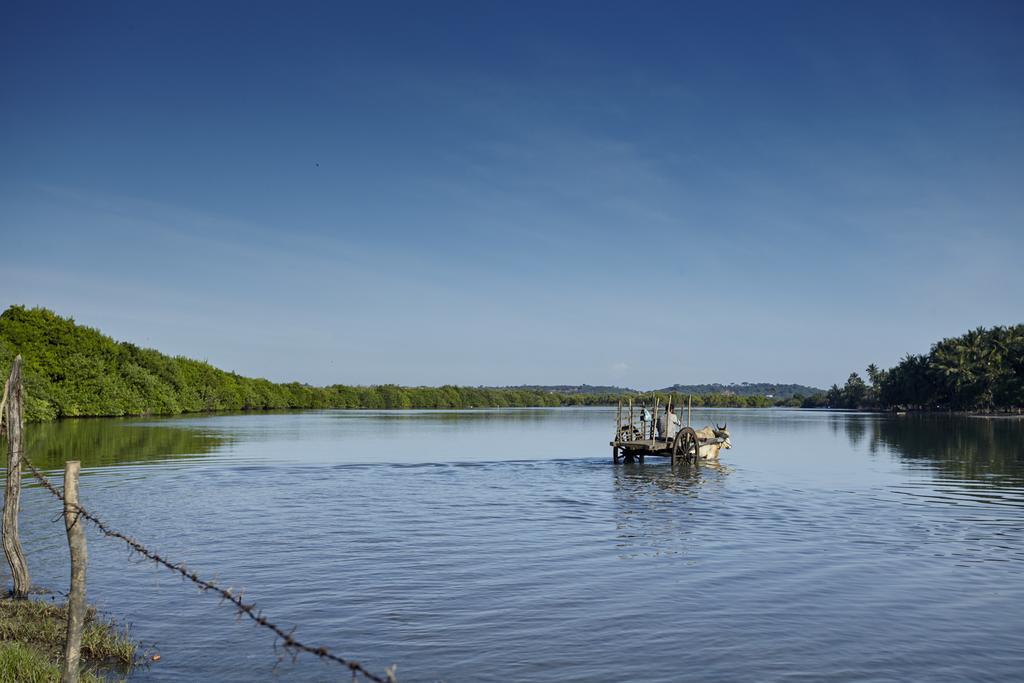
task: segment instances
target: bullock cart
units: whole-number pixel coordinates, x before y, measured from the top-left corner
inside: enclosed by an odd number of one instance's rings
[[[657,434],[655,422],[659,413],[659,407],[656,401],[653,417],[641,406],[635,413],[632,399],[625,410],[620,400],[617,407],[615,438],[609,443],[612,447],[613,462],[618,463],[620,459],[628,463],[638,460],[642,463],[647,456],[670,457],[674,465],[678,462],[692,462],[711,457],[717,457],[719,447],[730,447],[728,433],[725,428],[694,430],[690,425],[690,400],[687,407],[686,426],[681,427],[672,436],[661,436]],[[682,408],[675,419],[682,425]]]

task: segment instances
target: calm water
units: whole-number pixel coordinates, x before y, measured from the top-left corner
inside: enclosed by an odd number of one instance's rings
[[[608,446],[615,415],[607,408],[449,412],[313,412],[138,421],[101,419],[30,427],[30,458],[56,471],[64,457],[83,460],[83,501],[113,525],[254,599],[276,622],[298,626],[297,637],[362,660],[376,671],[397,662],[401,681],[511,681],[1020,680],[1024,672],[1024,424],[1014,420],[883,416],[776,410],[694,411],[697,424],[727,420],[735,443],[719,465],[674,469],[659,459],[640,465],[612,465]],[[124,622],[162,661],[132,674],[131,681],[347,680],[338,669],[308,656],[277,661],[272,638],[222,605],[90,530],[89,599]],[[34,486],[24,492],[22,533],[35,583],[63,590],[67,581],[66,545],[56,500]]]

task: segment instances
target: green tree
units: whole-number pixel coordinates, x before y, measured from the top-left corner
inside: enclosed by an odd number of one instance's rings
[[[868,392],[867,387],[862,378],[856,372],[851,373],[842,391],[842,400],[845,407],[854,409],[864,407]]]

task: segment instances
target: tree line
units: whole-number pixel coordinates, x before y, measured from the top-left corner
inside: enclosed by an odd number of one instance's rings
[[[836,408],[969,411],[976,412],[1009,412],[1024,409],[1024,325],[979,327],[958,337],[944,339],[933,345],[928,354],[908,354],[894,367],[884,370],[873,364],[866,369],[867,381],[854,371],[843,387],[833,384],[824,397],[825,406]]]
[[[359,408],[363,409],[525,407],[615,405],[622,395],[566,393],[516,387],[502,388],[452,386],[430,387],[407,387],[390,384],[370,386],[335,385],[318,387],[296,382],[277,383],[221,370],[205,362],[182,357],[174,357],[114,339],[46,309],[12,306],[0,315],[0,370],[6,371],[17,353],[23,356],[27,420],[42,421],[65,417],[163,415],[200,412],[287,409]],[[694,405],[760,407],[775,405],[771,399],[716,394],[694,397]],[[634,397],[636,402],[646,401],[653,407],[654,393]],[[667,394],[660,396],[663,405]]]

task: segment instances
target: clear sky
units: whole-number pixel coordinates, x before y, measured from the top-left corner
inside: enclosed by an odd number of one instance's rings
[[[0,304],[42,305],[122,339],[255,376],[315,383],[487,384],[610,383],[646,388],[681,382],[776,381],[828,385],[873,362],[884,366],[974,326],[1024,322],[1024,2],[814,2],[643,2],[5,3],[0,40]]]

